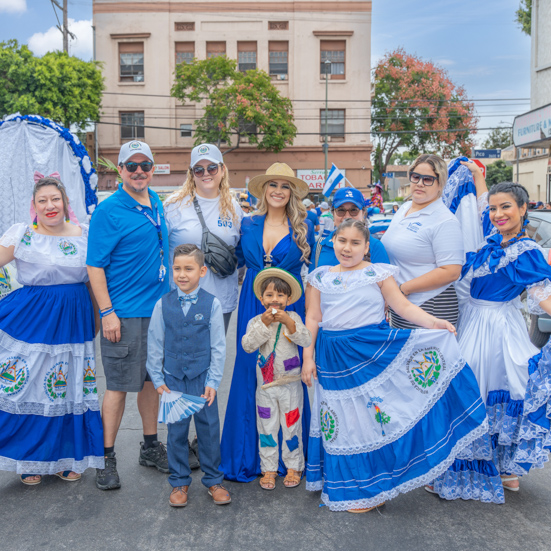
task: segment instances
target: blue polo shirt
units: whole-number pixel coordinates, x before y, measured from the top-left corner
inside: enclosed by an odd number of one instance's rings
[[[320,224],[319,219],[315,211],[311,210],[308,210],[307,213],[307,217],[312,223],[314,227],[314,228]]]
[[[169,291],[168,262],[168,233],[161,202],[155,191],[149,190],[150,199],[153,208],[142,207],[157,222],[157,208],[160,214],[163,239],[164,263],[167,272],[163,282],[159,282],[159,270],[161,265],[159,240],[156,228],[146,216],[136,208],[140,204],[124,190],[121,183],[118,190],[111,196],[98,205],[92,215],[88,240],[87,265],[104,269],[109,293],[116,314],[121,318],[144,317],[151,317],[156,302]]]
[[[317,244],[313,249],[311,259],[311,263],[309,266],[309,272],[311,272],[318,267],[323,266],[335,266],[339,263],[336,257],[332,239],[334,232],[333,230],[322,242],[322,247],[317,264],[315,266],[315,253],[317,248]],[[382,242],[371,235],[369,239],[371,262],[374,263],[383,263],[390,264],[389,258]]]

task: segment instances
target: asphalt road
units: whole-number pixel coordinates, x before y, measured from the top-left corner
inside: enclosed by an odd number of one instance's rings
[[[168,504],[170,489],[165,475],[137,464],[142,433],[135,396],[130,393],[116,448],[122,484],[121,490],[103,492],[95,489],[95,472],[89,469],[78,483],[66,483],[55,477],[45,477],[41,486],[24,487],[14,473],[0,472],[0,551],[22,551],[43,549],[85,551],[108,550],[140,551],[153,550],[227,550],[260,551],[283,550],[329,551],[338,550],[477,551],[527,551],[548,550],[551,546],[551,467],[536,471],[521,481],[521,491],[515,494],[508,491],[505,505],[491,505],[464,501],[446,502],[420,489],[398,497],[376,511],[361,515],[331,512],[320,504],[319,493],[306,492],[304,484],[295,489],[285,489],[280,478],[275,491],[264,492],[255,480],[248,484],[226,483],[234,501],[228,506],[216,507],[200,482],[201,471],[195,471],[186,509],[173,509]],[[228,335],[228,350],[225,375],[219,393],[220,415],[224,416],[234,360],[236,316],[234,314]],[[99,390],[102,395],[105,387],[100,358],[98,362]]]

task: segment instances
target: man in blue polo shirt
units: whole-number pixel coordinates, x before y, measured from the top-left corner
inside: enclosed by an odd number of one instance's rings
[[[154,171],[154,160],[149,146],[143,142],[133,141],[122,145],[118,160],[118,169],[122,182],[115,193],[98,205],[91,219],[88,243],[87,263],[90,282],[99,307],[102,320],[101,351],[107,387],[102,406],[102,416],[104,431],[105,469],[97,469],[96,484],[100,490],[120,488],[114,449],[116,436],[122,419],[127,392],[138,392],[138,406],[143,426],[144,442],[141,446],[139,460],[141,465],[156,467],[161,472],[169,473],[166,449],[157,439],[158,395],[146,372],[148,326],[155,304],[169,289],[168,274],[168,234],[160,199],[149,187]]]
[[[333,198],[332,210],[334,221],[334,226],[337,227],[345,220],[351,218],[359,220],[364,220],[366,210],[364,206],[365,202],[362,194],[358,189],[348,187],[337,190]],[[339,264],[334,251],[332,238],[335,230],[327,235],[320,235],[313,249],[310,260],[309,273],[318,267],[327,265],[334,266]],[[372,263],[390,263],[389,259],[383,244],[377,239],[370,235],[369,243],[370,247],[370,255]]]
[[[314,231],[317,232],[319,231],[320,224],[318,216],[314,208],[314,203],[309,199],[303,199],[303,203],[307,210],[307,218],[310,219],[314,227]]]

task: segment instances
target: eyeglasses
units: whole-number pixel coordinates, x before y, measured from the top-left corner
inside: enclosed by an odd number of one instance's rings
[[[121,166],[125,166],[128,171],[128,172],[133,173],[137,170],[138,166],[139,166],[144,173],[150,172],[152,169],[154,165],[151,161],[146,161],[139,163],[133,162],[121,163],[120,167]]]
[[[211,164],[206,167],[206,171],[207,171],[209,175],[213,176],[217,174],[221,165],[217,164]],[[195,176],[201,177],[204,175],[205,171],[205,167],[199,165],[192,168],[192,172],[193,172]]]
[[[423,175],[415,172],[411,172],[409,176],[409,181],[414,184],[422,183],[422,185],[431,187],[437,179],[438,181],[438,176]]]
[[[335,211],[339,217],[345,216],[347,212],[348,214],[349,212],[350,216],[355,217],[360,211],[360,209],[356,207],[346,208],[342,207],[338,207]]]

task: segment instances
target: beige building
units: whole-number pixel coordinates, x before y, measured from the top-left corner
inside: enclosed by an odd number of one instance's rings
[[[331,60],[331,73],[328,77],[329,168],[334,162],[356,188],[364,189],[371,182],[370,100],[371,2],[362,0],[293,2],[210,0],[195,2],[170,0],[141,2],[126,0],[93,0],[96,58],[103,63],[106,89],[103,101],[101,122],[98,126],[99,156],[116,161],[121,143],[133,139],[145,140],[153,149],[157,165],[166,165],[154,179],[154,186],[168,187],[180,185],[188,168],[189,153],[194,144],[194,121],[202,116],[202,105],[182,105],[170,96],[176,64],[217,55],[225,55],[238,60],[241,70],[256,68],[268,71],[279,91],[292,100],[298,133],[293,145],[276,154],[260,151],[253,145],[245,144],[225,157],[233,187],[244,188],[247,181],[276,161],[286,162],[315,187],[320,185],[312,175],[324,168],[323,137],[325,129],[325,76],[322,72],[322,63]],[[112,175],[104,174],[100,179],[100,189],[113,189],[116,181]]]
[[[533,201],[551,202],[551,14],[551,0],[532,0],[531,61],[531,111],[515,118],[513,129],[513,138],[516,149],[513,161],[513,179],[526,187]]]

